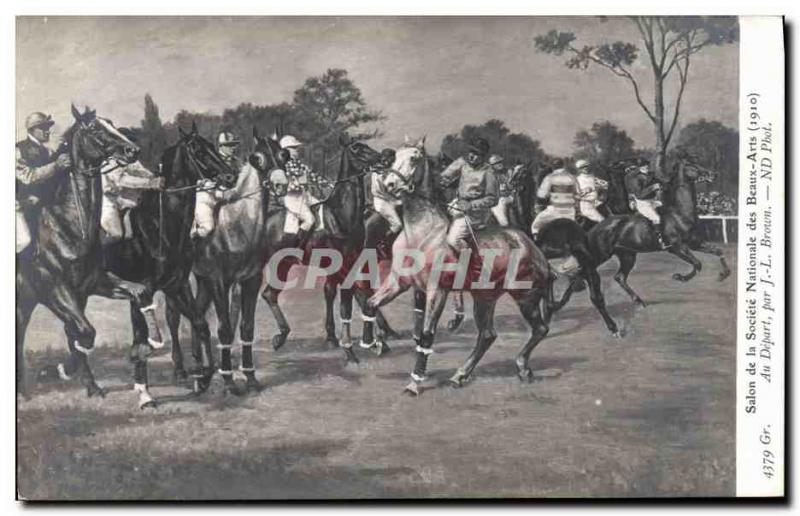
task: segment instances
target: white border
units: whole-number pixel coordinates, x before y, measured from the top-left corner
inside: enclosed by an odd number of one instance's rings
[[[737,259],[737,368],[736,383],[737,444],[736,448],[737,496],[782,496],[784,492],[784,365],[785,324],[784,283],[785,184],[784,165],[784,65],[782,19],[773,17],[746,17],[740,19],[740,108],[739,119],[740,151],[739,222]],[[756,245],[756,263],[772,260],[773,281],[777,288],[771,289],[759,281],[765,277],[763,266],[756,266],[758,280],[754,293],[744,291],[748,278],[749,250],[746,242],[752,237],[759,243],[763,234],[763,208],[772,207],[772,250]],[[765,157],[772,160],[772,178],[770,186],[762,179],[757,179],[757,206],[747,204],[752,164],[746,157],[753,154],[752,137],[761,146],[763,129],[768,123],[772,126],[772,153],[756,152],[758,162]],[[769,361],[759,358],[761,340],[764,334],[759,322],[769,316],[769,312],[761,308],[764,291],[771,292],[776,310],[770,338],[775,342]],[[749,330],[745,313],[751,300],[757,307],[756,331]],[[747,228],[749,212],[757,217],[757,229],[753,231]],[[767,382],[761,374],[764,366],[771,366],[771,380]],[[772,468],[772,478],[765,477],[764,468]],[[755,405],[748,403],[748,394],[754,394]],[[754,364],[755,375],[747,372],[750,364]],[[748,349],[755,350],[756,357],[747,356]],[[745,336],[748,332],[757,337],[748,340]],[[759,165],[755,173],[760,178],[762,171]]]

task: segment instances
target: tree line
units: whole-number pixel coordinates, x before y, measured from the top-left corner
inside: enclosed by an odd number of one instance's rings
[[[144,100],[144,117],[137,131],[142,152],[141,161],[150,168],[156,169],[164,149],[179,138],[178,127],[187,129],[195,122],[201,135],[213,141],[221,130],[230,130],[241,139],[241,154],[246,157],[254,147],[251,135],[254,126],[262,134],[282,133],[295,135],[307,143],[304,158],[318,171],[334,170],[339,152],[338,136],[343,133],[362,140],[370,140],[382,135],[379,125],[387,120],[382,112],[369,107],[360,90],[343,69],[330,69],[321,75],[309,78],[294,93],[292,101],[268,105],[245,103],[224,110],[221,114],[179,111],[172,120],[162,123],[157,105],[149,93]],[[700,119],[682,127],[664,159],[669,160],[678,149],[688,152],[703,166],[719,172],[717,183],[710,188],[734,196],[738,183],[738,131],[719,122]],[[535,171],[549,167],[554,157],[543,149],[540,142],[524,132],[512,132],[501,119],[491,119],[482,123],[464,125],[459,131],[446,135],[442,140],[440,154],[450,160],[464,154],[467,144],[478,135],[490,143],[492,152],[504,157],[508,165],[530,164]],[[657,163],[661,154],[661,148],[641,148],[625,131],[609,121],[598,121],[589,128],[577,131],[573,141],[571,161],[589,158],[599,176],[604,176],[606,167],[616,161],[633,157],[645,157]]]

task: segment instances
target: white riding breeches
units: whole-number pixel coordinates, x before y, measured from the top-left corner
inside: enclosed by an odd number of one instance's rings
[[[505,227],[509,225],[508,214],[508,206],[513,203],[513,198],[509,196],[499,197],[498,203],[495,206],[491,208],[491,211],[499,225]]]
[[[660,217],[657,211],[657,207],[661,206],[661,202],[654,200],[644,200],[636,199],[635,202],[636,211],[656,225],[660,225],[661,222]]]
[[[395,204],[380,197],[373,197],[373,206],[376,212],[384,218],[389,223],[391,232],[395,233],[399,233],[403,226],[401,218],[397,212],[397,208]]]
[[[300,224],[299,228],[304,231],[309,231],[313,228],[315,220],[314,216],[310,208],[311,196],[306,192],[297,192],[293,191],[286,194],[284,198],[284,205],[289,212],[298,217]]]
[[[575,220],[575,210],[573,206],[565,207],[558,207],[551,205],[536,216],[531,226],[531,233],[535,235],[546,225],[551,222],[558,219],[566,219]]]
[[[598,212],[596,203],[593,201],[581,201],[579,204],[579,210],[581,215],[586,218],[595,222],[600,222],[604,219],[603,215]]]
[[[20,253],[31,244],[32,238],[28,225],[22,210],[17,202],[15,212],[16,245],[16,253]]]

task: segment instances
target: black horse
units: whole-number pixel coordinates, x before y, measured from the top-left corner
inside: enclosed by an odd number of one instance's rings
[[[74,123],[63,136],[67,151],[71,156],[73,165],[70,171],[52,180],[50,193],[38,217],[34,232],[33,252],[21,259],[17,256],[16,285],[17,293],[16,316],[17,378],[19,392],[25,393],[23,345],[27,326],[32,312],[38,304],[43,304],[63,322],[70,356],[66,363],[45,367],[41,372],[41,379],[54,378],[69,379],[79,373],[89,396],[106,394],[97,384],[87,358],[94,348],[96,331],[86,316],[85,310],[89,295],[131,300],[138,314],[145,318],[148,331],[145,337],[157,342],[161,341],[152,306],[152,291],[144,285],[123,280],[104,268],[100,234],[102,190],[100,169],[112,157],[121,162],[135,161],[139,148],[116,129],[110,120],[98,117],[88,106],[82,114],[72,105]]]
[[[164,191],[144,191],[138,206],[132,209],[130,215],[133,230],[132,239],[119,241],[104,247],[106,268],[124,279],[145,284],[154,291],[162,291],[167,301],[167,320],[172,340],[173,377],[177,383],[188,377],[183,365],[183,355],[179,340],[179,324],[181,314],[188,319],[192,327],[193,351],[196,367],[194,373],[205,379],[205,385],[213,370],[213,357],[211,353],[209,328],[203,313],[197,309],[189,280],[193,262],[194,247],[189,235],[194,216],[195,194],[199,182],[208,180],[231,186],[235,181],[235,173],[221,158],[212,144],[199,135],[195,123],[187,134],[181,128],[178,142],[165,150],[162,156],[160,172],[166,182]],[[135,381],[140,398],[140,406],[144,407],[153,402],[147,391],[147,358],[152,348],[148,345],[145,320],[132,303],[131,310],[133,341],[130,357],[135,365]],[[205,368],[201,349],[205,349],[209,364]]]
[[[343,145],[338,172],[335,178],[331,178],[332,191],[312,209],[319,215],[319,206],[323,206],[324,229],[316,229],[306,235],[291,234],[284,231],[287,213],[281,206],[271,207],[265,230],[265,258],[268,259],[280,251],[291,248],[301,248],[302,256],[288,257],[280,261],[274,271],[270,271],[278,281],[268,281],[262,296],[269,306],[278,325],[279,332],[272,337],[272,346],[278,350],[285,342],[291,329],[279,305],[278,299],[282,290],[278,285],[286,280],[292,267],[299,264],[308,265],[313,249],[334,249],[343,257],[343,262],[336,272],[327,276],[324,286],[324,294],[326,305],[326,341],[333,345],[338,345],[344,349],[348,360],[358,362],[352,350],[351,322],[354,291],[362,291],[361,299],[366,300],[367,288],[362,282],[347,288],[341,286],[364,248],[364,206],[363,179],[368,167],[376,163],[380,157],[379,153],[364,143],[343,138],[339,141]],[[257,160],[263,163],[272,162],[275,167],[283,167],[278,157],[280,150],[275,139],[256,136],[256,150]],[[379,346],[385,350],[385,343],[376,341],[373,324],[378,316],[376,310],[364,304],[362,308],[364,323],[362,342],[364,347]],[[334,301],[338,291],[340,298],[340,312],[342,324],[342,341],[337,340],[333,311]]]
[[[679,159],[675,164],[664,190],[664,205],[660,210],[664,237],[670,245],[667,251],[692,265],[692,270],[686,274],[674,273],[673,279],[684,282],[693,278],[702,268],[701,262],[692,254],[692,250],[719,256],[721,269],[718,280],[722,281],[730,275],[730,270],[720,248],[704,240],[697,229],[696,199],[695,182],[713,182],[713,172],[694,164],[691,160]],[[636,254],[662,251],[655,232],[655,228],[649,220],[627,208],[628,213],[610,216],[592,228],[588,234],[590,249],[597,263],[602,264],[613,256],[617,256],[620,266],[614,277],[617,282],[630,296],[637,305],[645,306],[645,302],[628,286],[627,279],[636,262]],[[619,167],[610,172],[617,175],[611,184],[619,188],[621,171]],[[618,199],[628,194],[617,194]],[[570,289],[564,295],[568,299]]]

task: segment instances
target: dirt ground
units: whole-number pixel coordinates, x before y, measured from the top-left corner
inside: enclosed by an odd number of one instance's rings
[[[459,390],[444,384],[472,349],[475,328],[470,318],[456,335],[441,330],[428,368],[439,385],[414,398],[401,394],[412,365],[411,304],[407,294],[386,308],[387,317],[405,338],[390,342],[392,353],[379,358],[359,349],[361,365],[345,365],[341,351],[323,348],[323,302],[319,291],[291,291],[281,300],[293,331],[284,349],[274,352],[267,342],[275,326],[263,300],[258,304],[256,362],[265,391],[244,397],[222,396],[219,382],[197,399],[184,396],[186,389],[173,386],[168,349],[150,362],[153,393],[164,401],[156,410],[139,411],[131,386],[131,367],[125,357],[130,338],[127,303],[94,298],[87,312],[98,329],[98,349],[91,359],[99,382],[112,390],[105,399],[88,399],[76,382],[33,386],[32,399],[18,402],[18,493],[28,499],[225,499],[466,497],[731,496],[735,491],[735,274],[722,284],[716,280],[717,262],[702,256],[704,270],[689,284],[672,281],[671,273],[688,267],[667,254],[641,256],[630,283],[650,305],[636,310],[613,280],[615,261],[602,267],[604,291],[612,316],[626,328],[626,338],[611,338],[583,292],[552,321],[550,334],[531,355],[535,381],[526,385],[517,380],[513,359],[527,338],[527,329],[510,300],[501,301],[496,318],[499,337],[476,370],[475,379]],[[27,358],[29,377],[41,366],[64,359],[66,344],[60,324],[45,310],[38,308],[28,331]]]

